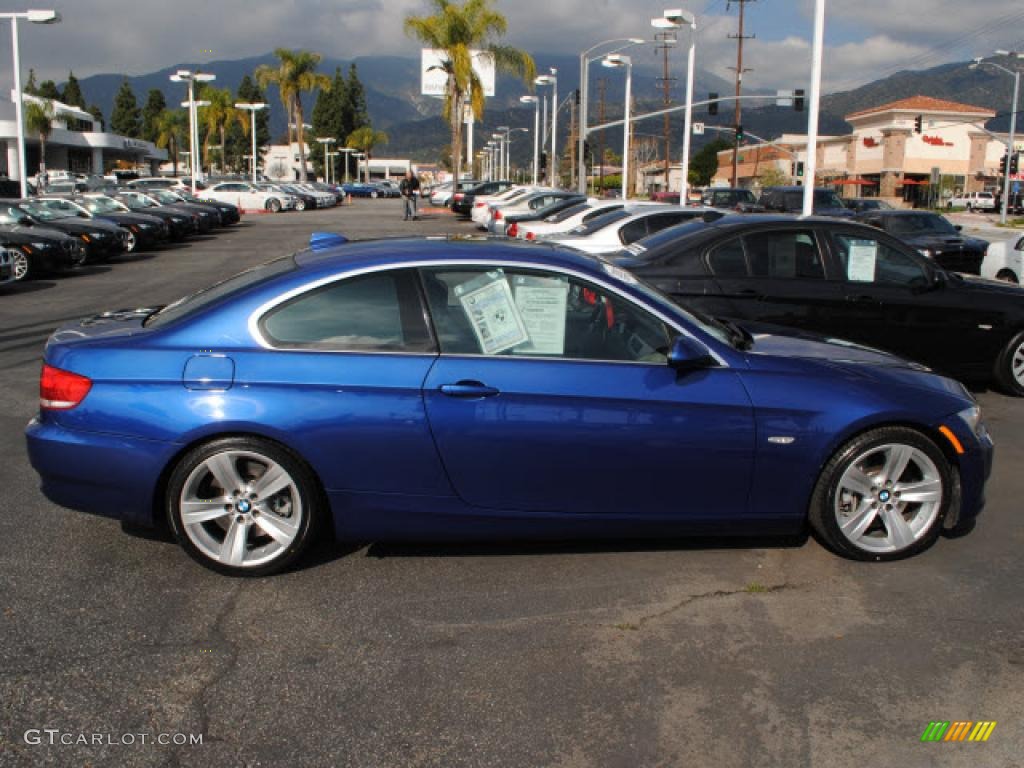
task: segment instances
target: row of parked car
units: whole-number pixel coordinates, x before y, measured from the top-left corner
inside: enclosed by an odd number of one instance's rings
[[[507,185],[503,191],[484,194],[482,185],[464,190],[460,208],[481,229],[527,241],[563,246],[601,257],[640,276],[689,309],[739,322],[749,329],[758,323],[786,326],[891,351],[962,379],[992,381],[1007,392],[1024,397],[1024,291],[1018,285],[1024,260],[1024,236],[989,248],[989,242],[967,236],[941,215],[926,211],[873,208],[864,211],[804,218],[781,213],[738,213],[734,205],[681,206],[662,203],[593,199],[567,191]],[[712,196],[706,203],[723,203]]]

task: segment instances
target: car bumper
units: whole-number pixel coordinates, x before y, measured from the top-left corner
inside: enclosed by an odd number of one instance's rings
[[[944,424],[952,430],[962,446],[964,452],[957,455],[957,462],[960,474],[961,492],[961,503],[958,520],[961,522],[970,520],[978,516],[986,505],[985,486],[992,472],[994,457],[994,444],[987,432],[980,437],[967,429],[959,420],[949,419]]]
[[[172,444],[66,429],[45,416],[33,418],[25,430],[30,463],[40,477],[42,493],[58,505],[81,511],[122,520],[149,527],[155,523],[154,494],[158,478],[178,447]]]

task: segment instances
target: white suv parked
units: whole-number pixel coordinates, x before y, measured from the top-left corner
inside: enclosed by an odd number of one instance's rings
[[[996,210],[996,204],[994,195],[990,192],[971,192],[952,197],[947,204],[947,208],[958,207],[963,207],[969,210]]]

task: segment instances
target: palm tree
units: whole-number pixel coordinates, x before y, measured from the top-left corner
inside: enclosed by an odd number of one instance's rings
[[[372,156],[372,151],[375,146],[388,143],[389,139],[386,133],[374,129],[370,126],[363,126],[350,133],[346,140],[346,146],[363,152],[366,156],[366,169],[367,181],[369,181],[369,161]]]
[[[301,98],[302,93],[316,89],[329,90],[331,86],[331,79],[315,70],[322,58],[320,54],[303,50],[293,51],[279,47],[275,52],[280,64],[275,68],[267,65],[262,65],[256,69],[255,74],[258,83],[262,88],[272,83],[277,85],[290,122],[294,122],[300,160],[300,181],[307,181],[307,168],[304,139],[304,113]]]
[[[209,160],[208,156],[211,139],[214,135],[219,135],[220,141],[220,163],[221,171],[225,172],[227,168],[226,149],[226,134],[230,123],[237,123],[242,129],[245,136],[249,135],[250,122],[246,114],[241,110],[234,107],[234,99],[230,90],[226,88],[222,89],[207,87],[201,91],[201,99],[210,102],[208,106],[202,107],[202,116],[205,121],[206,133],[203,149],[204,163],[209,166]]]
[[[61,113],[56,110],[52,101],[48,100],[32,101],[24,104],[25,110],[24,114],[25,124],[28,131],[37,135],[40,141],[40,154],[39,171],[40,175],[45,173],[46,142],[52,131],[52,121]]]
[[[180,110],[165,109],[159,115],[156,121],[157,138],[155,143],[158,147],[168,149],[173,164],[173,175],[177,178],[178,170],[178,145],[187,139],[188,122],[186,113]]]
[[[407,16],[404,22],[405,33],[440,51],[444,60],[440,67],[447,76],[444,115],[451,125],[453,165],[454,176],[458,180],[461,165],[463,112],[466,104],[470,105],[474,118],[480,120],[484,111],[484,93],[482,84],[473,69],[472,63],[473,51],[480,50],[492,56],[497,70],[516,74],[531,86],[536,70],[532,57],[524,51],[495,43],[496,39],[504,35],[507,29],[507,22],[504,16],[491,8],[491,0],[464,0],[461,4],[450,0],[429,0],[435,12],[427,16]]]

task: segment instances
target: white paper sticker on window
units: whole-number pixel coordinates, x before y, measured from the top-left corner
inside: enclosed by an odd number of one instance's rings
[[[530,341],[514,350],[518,354],[541,354],[564,355],[568,289],[568,279],[531,276],[515,276],[514,281],[515,301],[523,319]]]
[[[848,240],[848,253],[847,276],[850,281],[863,282],[874,282],[878,248],[877,242],[870,240]]]
[[[456,286],[454,290],[471,325],[484,354],[494,355],[529,340],[525,325],[513,298],[510,288],[502,271],[492,271]]]

